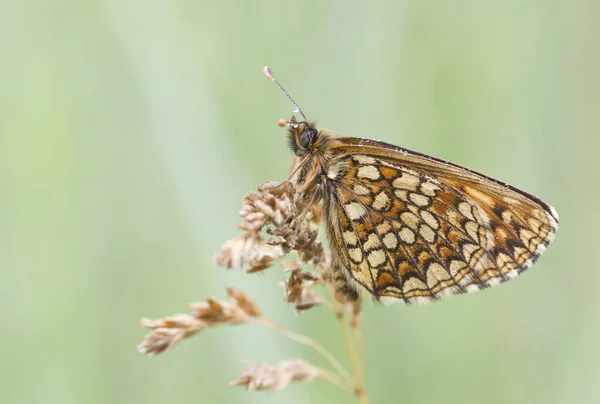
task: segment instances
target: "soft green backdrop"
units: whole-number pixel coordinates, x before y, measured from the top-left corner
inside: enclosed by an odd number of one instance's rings
[[[359,1],[40,1],[3,1],[0,19],[0,303],[2,319],[0,366],[0,400],[4,403],[348,403],[354,398],[324,383],[296,385],[278,393],[249,393],[226,384],[242,370],[242,361],[270,361],[300,357],[322,364],[319,357],[273,332],[249,327],[211,329],[185,342],[170,354],[149,360],[134,349],[145,332],[137,324],[141,316],[161,316],[183,311],[187,303],[209,295],[224,296],[223,285],[236,285],[255,297],[273,318],[317,337],[340,357],[346,354],[338,330],[327,312],[314,311],[298,317],[281,302],[280,270],[275,268],[265,276],[248,276],[239,271],[226,272],[212,265],[212,255],[223,241],[235,235],[241,197],[263,180],[284,180],[291,156],[276,120],[290,115],[292,107],[276,87],[262,76],[261,68],[268,63],[311,118],[341,134],[377,138],[472,167],[526,189],[554,205],[561,216],[561,228],[554,244],[530,272],[502,287],[424,307],[367,305],[364,321],[367,390],[373,403],[592,403],[600,401],[599,251],[598,245],[600,91],[599,2],[594,0],[468,1],[388,1],[369,6]]]

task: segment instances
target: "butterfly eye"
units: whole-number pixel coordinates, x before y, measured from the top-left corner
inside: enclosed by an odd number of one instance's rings
[[[300,145],[304,148],[308,148],[314,141],[318,132],[314,129],[308,128],[305,129],[304,129],[300,136]]]

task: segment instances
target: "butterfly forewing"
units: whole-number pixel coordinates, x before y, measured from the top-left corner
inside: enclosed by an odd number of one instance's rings
[[[444,295],[468,292],[495,285],[513,277],[530,267],[554,237],[559,222],[555,210],[533,196],[469,169],[380,142],[354,138],[332,137],[327,147],[325,169],[328,173],[324,196],[328,234],[331,241],[334,259],[340,261],[347,281],[379,299],[390,298],[402,299],[407,302],[434,300]]]

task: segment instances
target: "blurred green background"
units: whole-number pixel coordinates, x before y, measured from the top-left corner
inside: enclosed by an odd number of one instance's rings
[[[366,388],[373,403],[591,403],[600,401],[600,345],[598,240],[600,92],[599,2],[593,0],[475,1],[386,1],[370,7],[365,2],[199,1],[36,1],[4,2],[0,16],[0,305],[2,312],[1,401],[7,403],[262,403],[354,403],[354,398],[322,382],[290,387],[278,393],[249,393],[226,384],[239,375],[245,361],[277,361],[299,357],[324,366],[319,356],[273,332],[248,326],[209,330],[185,342],[167,355],[149,359],[134,349],[145,333],[137,323],[141,316],[158,317],[184,311],[187,303],[209,296],[224,297],[223,285],[238,286],[254,297],[271,317],[317,338],[344,360],[346,352],[337,326],[323,309],[297,316],[281,302],[280,269],[274,268],[263,277],[218,269],[211,257],[224,240],[236,236],[241,197],[263,180],[284,180],[292,157],[276,120],[291,115],[292,106],[260,70],[267,63],[310,117],[340,134],[380,139],[477,169],[532,192],[555,206],[561,217],[561,228],[554,243],[531,271],[501,287],[427,306],[381,306],[367,303],[364,319],[366,346]]]

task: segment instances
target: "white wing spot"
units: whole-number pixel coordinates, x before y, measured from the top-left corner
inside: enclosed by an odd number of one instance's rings
[[[358,263],[362,262],[363,257],[362,256],[362,250],[359,248],[353,248],[348,251],[350,257],[353,262]]]
[[[384,234],[389,232],[392,228],[388,222],[386,221],[381,223],[376,226],[376,229],[379,234]]]
[[[349,217],[349,219],[353,221],[360,218],[366,214],[366,211],[364,207],[361,203],[356,202],[353,202],[346,204],[345,207]]]
[[[414,232],[407,227],[403,227],[399,232],[400,239],[405,243],[411,245],[409,244],[413,244],[415,240],[415,236]]]
[[[475,218],[473,217],[470,204],[466,202],[461,202],[458,206],[459,212],[466,217],[472,220],[475,220]]]
[[[463,254],[467,260],[469,260],[475,251],[479,249],[479,246],[474,244],[467,243],[463,245],[462,251],[463,249]]]
[[[382,249],[378,249],[369,253],[367,259],[371,267],[376,267],[386,262],[386,256],[383,250]]]
[[[369,234],[366,242],[365,242],[363,246],[366,252],[367,251],[368,251],[381,246],[380,241],[377,235],[374,232]]]
[[[438,263],[432,263],[427,270],[427,283],[430,287],[434,287],[438,282],[443,281],[450,280],[451,278],[450,274]]]
[[[411,174],[409,174],[403,171],[401,176],[395,179],[392,184],[394,188],[411,190],[412,191],[416,191],[420,181],[419,177]]]
[[[380,173],[376,166],[368,165],[366,166],[361,166],[358,170],[358,175],[357,173],[358,178],[363,178],[368,179],[375,180],[379,179],[380,175]]]
[[[462,261],[458,260],[452,260],[449,266],[450,272],[452,276],[456,276],[458,272],[465,268],[467,264]]]
[[[364,186],[360,184],[356,184],[353,189],[355,194],[360,196],[369,195],[370,193],[369,189]]]
[[[478,232],[479,226],[476,222],[470,221],[465,224],[465,228],[467,232],[467,233],[474,241],[478,242],[479,240],[479,236]]]
[[[396,248],[398,244],[398,240],[394,233],[390,232],[383,237],[383,242],[385,246],[389,249],[394,249]]]
[[[429,196],[434,196],[436,195],[436,191],[438,191],[442,188],[430,182],[423,182],[420,187],[420,190],[422,194]]]
[[[434,229],[438,229],[439,228],[439,224],[435,217],[429,211],[423,210],[420,213],[420,215],[425,222]]]
[[[386,193],[382,191],[375,198],[372,204],[372,207],[377,210],[383,210],[387,205],[389,201],[389,199]]]
[[[513,222],[513,216],[512,212],[508,210],[504,210],[501,215],[502,216],[501,218],[505,223],[510,224]]]
[[[412,229],[416,229],[418,224],[420,220],[419,219],[414,213],[410,212],[405,212],[400,215],[400,220],[406,225]]]
[[[411,277],[404,282],[404,286],[403,287],[404,293],[407,293],[413,290],[426,290],[428,289],[426,284],[419,279],[415,277]]]
[[[435,232],[428,225],[424,224],[422,224],[419,229],[419,232],[423,239],[429,243],[433,243],[435,240]]]
[[[345,242],[348,246],[356,246],[358,242],[357,236],[355,232],[351,231],[345,231],[343,234],[343,238]]]
[[[400,200],[407,202],[408,200],[408,192],[405,190],[395,190],[394,193]]]
[[[410,200],[415,204],[422,207],[428,205],[430,201],[429,198],[421,194],[417,193],[411,193],[409,196]]]
[[[511,257],[506,254],[500,252],[496,258],[496,264],[500,270],[501,272],[506,271],[506,267],[507,268],[511,269],[515,267],[515,263]]]
[[[376,160],[372,157],[367,156],[363,155],[357,155],[353,156],[353,158],[357,163],[367,165],[376,163]]]

